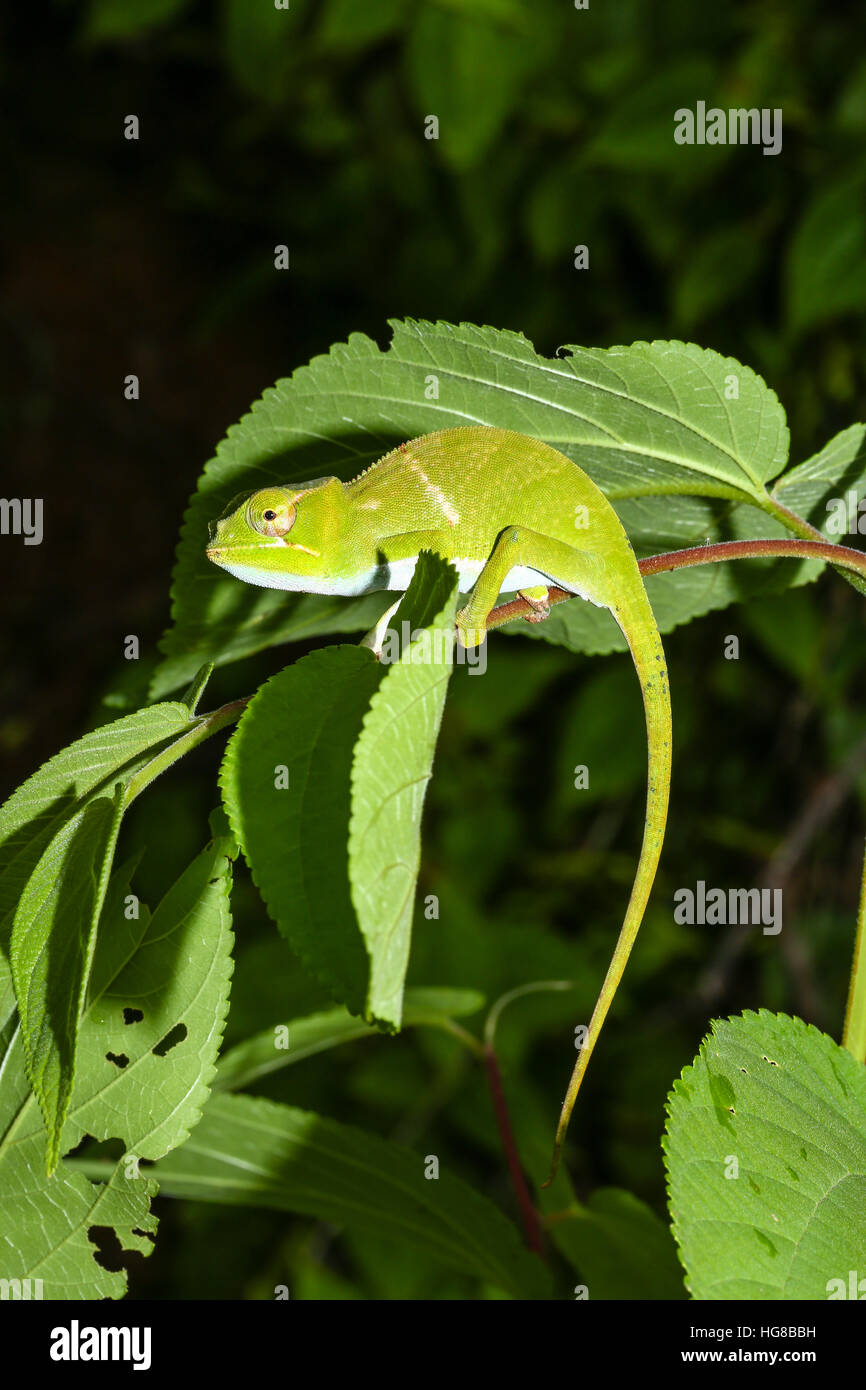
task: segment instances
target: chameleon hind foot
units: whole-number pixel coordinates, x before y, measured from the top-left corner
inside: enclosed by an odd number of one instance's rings
[[[549,591],[547,586],[534,586],[534,587],[518,590],[518,596],[529,604],[531,612],[523,615],[526,622],[537,623],[544,621],[550,614]]]

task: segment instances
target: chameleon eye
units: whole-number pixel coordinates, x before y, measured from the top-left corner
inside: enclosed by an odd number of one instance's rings
[[[296,518],[295,506],[277,495],[271,494],[252,498],[248,510],[249,524],[261,534],[270,537],[282,537],[292,528]]]

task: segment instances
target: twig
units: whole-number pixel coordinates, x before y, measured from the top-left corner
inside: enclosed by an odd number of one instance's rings
[[[524,1177],[512,1129],[499,1066],[494,1048],[489,1043],[484,1046],[484,1057],[496,1119],[505,1154],[512,1185],[518,1205],[528,1247],[544,1258],[544,1250],[540,1222]]]

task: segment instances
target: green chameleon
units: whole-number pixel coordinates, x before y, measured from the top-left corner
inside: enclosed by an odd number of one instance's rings
[[[351,596],[378,590],[406,590],[422,549],[436,551],[455,566],[467,601],[456,617],[459,640],[468,648],[484,640],[487,620],[501,590],[516,591],[530,603],[533,620],[546,617],[548,586],[552,584],[611,611],[627,640],[643,693],[648,745],[648,795],[641,853],[621,932],[568,1087],[556,1133],[552,1178],[581,1081],[637,934],[654,879],[665,830],[670,780],[671,717],[666,665],[660,636],[630,541],[609,501],[581,468],[549,445],[509,430],[472,425],[437,431],[400,445],[347,484],[333,477],[260,490],[212,526],[207,556],[237,578],[257,585],[300,592]]]

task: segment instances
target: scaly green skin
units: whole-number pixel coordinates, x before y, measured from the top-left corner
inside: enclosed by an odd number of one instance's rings
[[[671,719],[665,659],[659,633],[629,539],[604,495],[578,466],[550,446],[512,431],[471,425],[438,432],[402,444],[347,484],[333,478],[261,490],[213,526],[208,558],[250,583],[305,592],[353,595],[379,589],[406,590],[420,550],[434,550],[456,565],[469,600],[457,615],[458,633],[467,647],[484,639],[487,618],[502,588],[519,591],[532,601],[538,619],[546,614],[545,595],[550,583],[609,609],[626,637],[642,689],[648,740],[648,788],[644,836],[636,876],[619,938],[568,1088],[557,1131],[551,1177],[555,1171],[577,1093],[642,920],[657,867],[666,824],[670,777]]]

